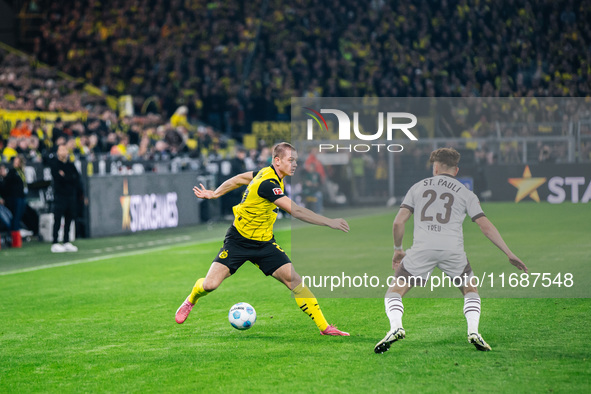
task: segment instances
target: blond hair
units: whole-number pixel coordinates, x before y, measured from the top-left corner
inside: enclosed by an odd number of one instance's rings
[[[273,158],[278,157],[278,158],[282,158],[285,153],[286,150],[289,149],[295,152],[296,150],[292,145],[286,142],[281,142],[273,146],[272,152],[273,154]]]

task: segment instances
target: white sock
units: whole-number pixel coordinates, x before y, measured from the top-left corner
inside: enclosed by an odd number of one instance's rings
[[[401,295],[398,293],[390,292],[385,295],[385,310],[390,322],[391,328],[391,332],[399,328],[402,328],[402,323],[401,319],[404,312],[404,307],[402,303]]]
[[[463,310],[467,321],[468,334],[474,333],[478,333],[478,329],[480,316],[481,312],[481,300],[478,293],[472,292],[468,292],[464,297],[464,306]]]

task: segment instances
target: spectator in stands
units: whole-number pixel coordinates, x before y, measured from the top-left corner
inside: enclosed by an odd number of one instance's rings
[[[173,157],[172,156],[168,148],[168,144],[164,141],[160,140],[155,143],[155,146],[154,151],[151,157],[152,160],[162,161],[169,160]]]
[[[0,164],[0,203],[3,204],[6,202],[4,200],[5,196],[5,189],[4,180],[8,172],[7,168],[5,164]]]
[[[170,125],[166,125],[166,129],[163,141],[167,143],[169,149],[173,155],[177,155],[179,153],[184,149],[185,145],[185,141],[187,137],[186,129],[181,126],[177,127],[173,127]]]
[[[56,143],[55,144],[52,148],[50,152],[56,154],[57,154],[57,150],[60,145],[62,145],[66,144],[67,140],[65,136],[63,135],[56,139]]]
[[[151,140],[148,134],[144,133],[141,137],[138,149],[138,157],[141,159],[149,159],[150,157],[151,144]]]
[[[321,179],[312,162],[307,162],[304,167],[304,171],[302,175],[302,199],[305,207],[319,214],[321,214],[323,210],[323,198],[321,186]]]
[[[74,154],[79,158],[81,158],[90,159],[91,151],[89,147],[89,137],[85,134],[81,134],[80,136],[75,138],[74,141],[75,145]]]
[[[323,165],[318,158],[318,152],[319,154],[318,148],[312,148],[309,153],[304,164],[305,168],[310,164],[311,164],[315,172],[319,174],[322,183],[323,185],[326,179],[326,175],[325,170]]]
[[[119,142],[111,147],[110,153],[112,157],[114,157],[126,160],[131,160],[131,155],[128,150],[129,142],[129,138],[125,133],[118,138]],[[116,133],[111,133],[114,134]]]
[[[17,149],[18,154],[21,154],[25,156],[26,159],[26,157],[28,152],[29,142],[29,137],[22,137],[18,139],[17,147],[16,151]]]
[[[33,133],[32,131],[33,136],[37,138],[39,142],[39,147],[38,149],[42,156],[43,155],[49,152],[52,146],[52,140],[48,136],[46,128],[42,123],[40,117],[36,117],[33,123],[32,127]]]
[[[582,143],[580,160],[584,162],[590,162],[591,160],[591,142],[587,141]]]
[[[101,151],[99,144],[99,139],[97,133],[93,133],[88,136],[88,142],[89,156],[91,159],[95,159],[99,157],[100,157]]]
[[[30,137],[32,133],[30,129],[31,128],[28,128],[26,123],[21,121],[22,120],[17,120],[14,127],[10,132],[10,136],[16,138],[26,138]]]
[[[67,138],[66,141],[65,146],[67,147],[68,155],[69,160],[73,161],[79,158],[80,157],[75,138]],[[57,155],[57,149],[56,151],[56,157]]]
[[[51,253],[75,252],[79,249],[70,242],[70,228],[72,221],[76,219],[78,202],[78,196],[81,190],[80,175],[74,165],[70,160],[70,153],[66,145],[63,144],[58,146],[56,159],[55,159],[51,170],[53,179],[54,199],[54,207],[53,242],[51,249]],[[58,235],[61,225],[62,218],[64,219],[63,236],[63,244],[59,243]]]
[[[500,149],[499,162],[506,164],[513,164],[522,162],[519,156],[519,143],[515,140],[510,140],[508,141],[504,141],[500,143]],[[511,128],[505,129],[504,137],[509,138],[513,137],[513,132]]]
[[[257,161],[258,151],[255,149],[250,149],[248,153],[250,153],[246,156],[244,160],[246,169],[246,171],[255,171],[259,169],[257,166]]]
[[[57,141],[60,137],[64,137],[67,138],[67,137],[64,130],[64,122],[63,122],[61,117],[57,117],[52,129],[52,140],[53,146],[57,146]]]
[[[260,153],[257,159],[257,163],[259,168],[261,168],[270,165],[271,159],[271,151],[269,147],[264,146],[260,149]]]
[[[191,126],[187,119],[188,111],[188,107],[184,105],[179,107],[178,107],[174,114],[171,117],[170,122],[172,126],[172,127],[176,128],[178,126],[191,127]]]
[[[23,153],[27,161],[35,163],[42,163],[42,155],[39,149],[39,140],[36,136],[32,136],[26,140],[27,143]]]
[[[8,139],[8,141],[7,146],[3,149],[2,154],[2,158],[5,162],[9,162],[18,154],[17,150],[18,146],[18,139],[14,137],[12,137]]]
[[[384,153],[380,153],[375,167],[374,180],[374,185],[373,189],[376,195],[379,195],[385,197],[388,195],[388,167],[386,158]]]
[[[11,227],[12,221],[12,213],[5,205],[5,193],[6,195],[5,181],[4,180],[7,174],[8,170],[4,164],[0,164],[0,227],[1,231],[9,231]]]
[[[107,136],[103,145],[103,149],[104,151],[110,153],[108,154],[119,156],[120,152],[116,146],[119,144],[119,137],[116,132],[112,131]]]
[[[554,160],[550,146],[544,144],[541,148],[540,147],[538,161],[541,163],[553,162]]]
[[[28,191],[27,187],[28,185],[25,174],[24,169],[27,160],[21,155],[16,155],[12,161],[12,167],[8,172],[4,180],[5,198],[6,205],[12,213],[12,222],[10,227],[12,242],[12,247],[20,248],[22,244],[20,229],[20,223],[26,207],[26,195]]]

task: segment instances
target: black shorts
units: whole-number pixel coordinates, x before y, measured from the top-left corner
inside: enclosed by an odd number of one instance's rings
[[[279,267],[292,262],[287,255],[276,242],[274,238],[268,241],[257,241],[248,239],[242,236],[232,224],[228,230],[225,237],[223,246],[216,257],[213,261],[227,266],[232,274],[248,260],[257,266],[264,274],[268,276],[274,273]]]

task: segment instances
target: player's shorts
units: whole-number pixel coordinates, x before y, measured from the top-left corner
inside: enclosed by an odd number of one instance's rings
[[[424,284],[432,272],[436,266],[444,273],[452,278],[460,278],[468,281],[473,275],[472,269],[464,251],[450,250],[430,250],[426,249],[418,250],[411,248],[406,251],[406,256],[403,258],[398,270],[396,272],[396,276],[403,276],[409,279],[415,278],[417,285]],[[453,283],[461,283],[459,280]],[[416,278],[421,278],[421,280],[416,280]]]
[[[232,274],[248,260],[257,266],[264,274],[268,276],[274,273],[277,269],[286,264],[291,263],[290,259],[280,246],[276,242],[274,238],[268,241],[261,241],[251,240],[243,237],[232,224],[226,234],[223,245],[215,259],[213,261],[227,266]]]

